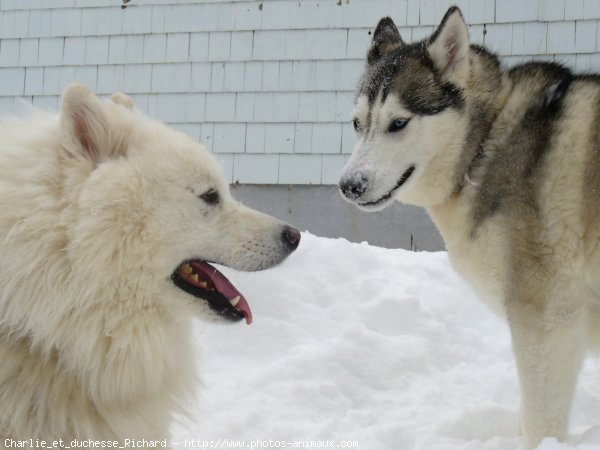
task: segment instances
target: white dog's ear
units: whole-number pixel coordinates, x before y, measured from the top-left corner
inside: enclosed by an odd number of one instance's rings
[[[115,137],[111,132],[108,118],[101,100],[92,93],[84,86],[80,84],[71,84],[65,90],[62,97],[61,128],[65,138],[63,147],[67,157],[78,161],[83,157],[96,165],[119,154],[121,150],[115,141]]]
[[[110,98],[114,103],[121,105],[127,108],[128,109],[134,109],[135,105],[135,104],[132,98],[125,94],[121,92],[118,92],[113,94]]]
[[[429,39],[427,43],[427,50],[436,68],[444,78],[456,82],[462,86],[465,82],[469,72],[469,58],[468,58],[470,46],[468,30],[461,12],[458,7],[451,7],[447,11],[438,28]]]
[[[403,41],[398,30],[393,21],[390,17],[384,17],[379,22],[373,34],[372,43],[367,55],[367,62],[371,65],[375,63],[384,55],[396,50],[404,45]]]

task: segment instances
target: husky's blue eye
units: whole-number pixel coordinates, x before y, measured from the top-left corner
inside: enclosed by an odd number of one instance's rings
[[[213,189],[210,189],[210,190],[203,194],[198,197],[210,205],[214,205],[218,204],[220,200],[218,192]]]
[[[392,121],[388,129],[388,132],[393,133],[391,132],[396,132],[402,129],[406,126],[409,121],[409,119],[394,119],[396,120]]]

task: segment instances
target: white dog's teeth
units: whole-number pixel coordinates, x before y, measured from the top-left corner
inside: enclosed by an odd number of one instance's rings
[[[207,282],[201,281],[203,282],[199,282],[199,284],[202,288],[206,288],[207,286]]]
[[[236,307],[238,304],[240,300],[240,296],[239,295],[233,298],[234,299],[229,299],[230,304],[234,307]]]
[[[192,274],[191,277],[194,281],[198,282],[199,281],[198,276],[197,274]]]
[[[184,264],[182,267],[182,271],[186,274],[191,274],[193,272],[192,267],[188,264]]]

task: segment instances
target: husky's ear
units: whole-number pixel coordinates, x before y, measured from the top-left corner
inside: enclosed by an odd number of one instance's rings
[[[373,34],[372,43],[367,55],[367,62],[371,65],[377,62],[382,56],[395,50],[404,45],[399,32],[393,21],[390,17],[385,17],[380,20]]]
[[[135,105],[135,104],[132,98],[127,95],[121,92],[117,92],[112,95],[111,95],[110,99],[115,103],[123,106],[127,108],[128,109],[134,109]]]
[[[458,7],[451,7],[447,11],[438,28],[430,38],[427,44],[427,50],[436,68],[444,78],[448,79],[462,85],[466,80],[469,70],[469,60],[468,55],[470,46],[468,30],[461,12]]]
[[[64,157],[71,160],[89,160],[95,165],[117,155],[121,152],[121,147],[115,140],[115,135],[111,133],[110,124],[101,100],[92,93],[84,86],[80,84],[70,84],[65,90],[61,100],[62,104],[60,122],[64,140],[63,145]]]

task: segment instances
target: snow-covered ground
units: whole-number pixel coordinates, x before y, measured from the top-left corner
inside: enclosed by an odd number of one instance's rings
[[[255,317],[251,327],[241,323],[231,326],[198,324],[197,335],[202,352],[200,410],[194,424],[174,427],[174,441],[181,443],[185,439],[218,440],[270,440],[301,441],[312,440],[357,441],[360,449],[437,450],[516,450],[520,445],[518,434],[518,384],[506,325],[478,302],[469,287],[452,272],[446,253],[415,253],[350,243],[341,239],[324,239],[304,232],[299,250],[280,266],[264,272],[248,273],[222,270],[247,297]],[[574,407],[569,445],[546,439],[539,450],[600,449],[600,360],[589,359],[582,373]]]

